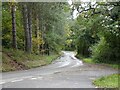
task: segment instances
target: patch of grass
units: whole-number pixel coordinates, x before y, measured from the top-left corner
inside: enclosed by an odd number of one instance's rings
[[[120,74],[113,74],[108,76],[102,77],[93,81],[93,84],[99,87],[104,88],[118,88],[119,87],[118,84],[118,79],[120,78]]]
[[[83,60],[82,58],[83,62],[88,63],[96,63],[91,59],[93,58],[83,58]]]
[[[1,71],[6,72],[11,71],[15,71],[17,69],[9,64],[4,64],[3,62],[2,66]]]
[[[119,65],[117,64],[107,64],[110,66],[116,69],[120,69]]]
[[[92,58],[88,57],[90,58],[87,58],[81,55],[76,55],[76,57],[83,61],[85,63],[95,63]]]
[[[11,65],[10,61],[16,61],[17,63],[21,63],[23,65],[28,68],[28,69],[37,67],[49,64],[58,57],[61,55],[59,54],[53,53],[48,56],[49,55],[40,55],[32,54],[28,54],[23,51],[18,50],[8,49],[3,48],[2,53],[2,67],[0,69],[4,72],[9,71],[13,71],[18,69],[14,67],[16,66]]]
[[[101,62],[101,63],[98,63],[103,65],[109,66],[115,69],[120,69],[119,65],[120,66],[119,64],[112,63],[114,64],[104,63]],[[99,64],[97,63],[91,58],[83,58],[82,56],[82,60],[84,63],[97,64]]]
[[[56,54],[54,55],[52,55],[45,57],[45,59],[47,62],[47,64],[50,64],[53,60],[57,59],[58,55]]]
[[[47,65],[49,64],[58,57],[60,56],[58,54],[54,54],[49,56],[47,55],[42,56],[40,55],[39,57],[39,55],[36,57],[29,56],[34,60],[28,60],[25,62],[24,63],[27,67],[31,68],[36,67]],[[38,58],[39,58],[39,59],[38,60]]]

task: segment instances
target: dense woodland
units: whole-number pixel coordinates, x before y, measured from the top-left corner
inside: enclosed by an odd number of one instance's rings
[[[3,42],[3,46],[7,47],[5,48],[10,48],[24,50],[28,53],[45,53],[49,54],[50,51],[59,51],[63,45],[65,33],[64,28],[64,24],[66,19],[65,17],[64,19],[65,15],[63,7],[65,7],[65,4],[63,3],[3,3]]]
[[[79,13],[79,15],[72,26],[71,25],[70,29],[73,33],[72,34],[71,33],[73,42],[72,42],[75,47],[76,51],[77,49],[78,56],[92,57],[95,62],[114,63],[118,63],[120,58],[120,21],[120,2],[111,2],[107,3],[101,2],[96,3],[98,4],[94,3],[84,3],[87,5],[81,5],[77,3],[74,4],[73,9],[77,9],[77,10]]]
[[[90,2],[86,3],[78,2],[79,3],[74,2],[73,1],[71,5],[66,2],[67,3],[59,2],[38,2],[40,3],[34,2],[23,2],[25,3],[19,2],[6,2],[2,3],[2,44],[3,48],[25,51],[23,52],[30,54],[45,55],[49,55],[54,52],[54,53],[58,53],[62,50],[69,50],[76,51],[77,53],[77,57],[89,57],[93,58],[95,62],[118,63],[120,58],[120,21],[120,2],[100,2],[94,3]],[[77,11],[77,17],[74,16],[75,11]]]

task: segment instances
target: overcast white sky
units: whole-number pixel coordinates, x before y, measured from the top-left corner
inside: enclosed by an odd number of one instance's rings
[[[96,3],[95,0],[94,0],[94,3],[93,0],[78,0],[80,2],[80,1],[84,3],[80,5],[82,5],[82,7],[84,7],[87,6],[87,3],[84,2],[91,2],[92,5],[94,5]],[[74,10],[74,12],[73,12],[73,17],[74,19],[77,18],[78,15],[78,11],[77,10]],[[72,0],[68,0],[68,2],[70,5],[72,5]],[[74,0],[75,1],[75,0]],[[76,1],[77,1],[77,0]]]

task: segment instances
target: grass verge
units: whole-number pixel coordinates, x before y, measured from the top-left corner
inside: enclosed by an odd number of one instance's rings
[[[113,62],[113,64],[105,63],[98,63],[101,64],[108,66],[109,66],[115,69],[120,69],[119,65],[118,64],[114,64]],[[95,61],[91,58],[82,58],[83,62],[86,63],[96,64],[96,62],[93,62]]]
[[[96,63],[91,57],[87,58],[84,57],[79,55],[76,55],[76,57],[80,59],[85,63],[95,64],[99,64],[109,66],[115,69],[120,69],[120,64],[112,63],[101,63],[103,62],[99,63]]]
[[[105,76],[98,79],[94,80],[93,83],[96,86],[101,88],[118,88],[119,86],[118,86],[120,83],[117,82],[119,81],[120,78],[120,74],[112,74],[113,75]],[[77,58],[81,59],[84,63],[89,63],[89,64],[101,64],[101,65],[109,66],[112,67],[112,68],[117,69],[117,70],[120,69],[119,64],[114,64],[114,63],[113,64],[109,64],[109,63],[96,63],[92,58],[85,58],[81,56],[77,56]],[[116,89],[115,89],[116,90]],[[118,89],[117,90],[118,90]]]
[[[93,58],[83,58],[83,60],[82,58],[83,62],[88,63],[96,63],[91,59]]]
[[[119,87],[119,83],[118,83],[120,76],[120,74],[113,74],[108,76],[102,77],[93,81],[93,84],[98,87],[103,88],[118,88]]]
[[[49,55],[40,55],[32,54],[28,54],[23,51],[17,50],[7,49],[3,48],[2,53],[2,62],[1,60],[2,64],[2,67],[0,69],[4,72],[10,71],[21,70],[33,68],[41,66],[50,64],[50,63],[58,57],[61,55],[59,54],[53,53],[48,56]]]
[[[118,88],[119,87],[118,84],[119,86],[118,81],[120,77],[120,74],[113,74],[108,76],[102,77],[93,81],[93,84],[98,87],[101,88]],[[94,62],[92,58],[83,58],[83,60],[82,58],[83,62],[92,64],[96,64],[96,62]],[[109,66],[115,69],[119,69],[120,68],[118,64],[113,64],[99,63],[103,65]]]

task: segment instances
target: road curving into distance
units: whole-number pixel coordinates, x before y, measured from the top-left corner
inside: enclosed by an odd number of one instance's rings
[[[27,70],[18,71],[8,72],[2,73],[2,79],[0,82],[0,86],[1,84],[2,88],[97,88],[92,84],[92,80],[93,80],[101,76],[107,75],[115,73],[118,73],[118,71],[113,69],[112,68],[97,64],[85,64],[80,60],[75,57],[75,53],[70,51],[62,51],[63,53],[63,55],[56,60],[51,64],[46,66],[35,68]]]

